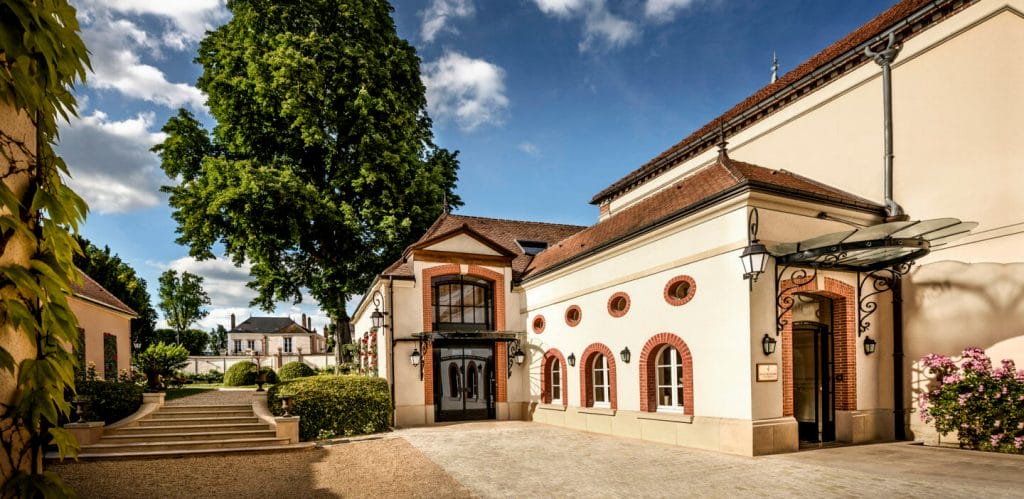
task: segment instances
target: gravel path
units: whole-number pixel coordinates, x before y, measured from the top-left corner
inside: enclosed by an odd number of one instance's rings
[[[218,389],[168,401],[164,404],[168,406],[197,405],[224,405],[251,404],[253,394],[256,389]]]
[[[82,498],[215,498],[368,497],[474,497],[470,492],[403,439],[389,436],[382,439],[358,441],[305,451],[279,453],[122,461],[68,463],[49,467],[79,492]]]

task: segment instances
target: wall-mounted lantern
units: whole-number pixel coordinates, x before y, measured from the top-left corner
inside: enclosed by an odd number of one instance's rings
[[[762,339],[762,347],[764,355],[768,356],[772,354],[776,351],[777,341],[776,339],[771,337],[766,333]]]
[[[627,345],[620,353],[621,360],[625,363],[629,364],[631,357],[631,353]]]
[[[422,356],[419,350],[414,348],[413,352],[410,355],[410,361],[411,365],[415,367],[420,365],[422,360]]]
[[[567,359],[569,366],[575,366],[576,358],[574,354],[570,353],[569,357]]]
[[[756,207],[751,210],[748,216],[749,235],[748,240],[749,242],[740,257],[743,268],[743,278],[751,280],[751,289],[753,284],[765,269],[769,254],[765,246],[759,242],[757,236],[759,221],[759,215]]]
[[[864,351],[866,355],[870,355],[875,353],[877,345],[877,341],[873,339],[869,336],[866,336],[864,340],[863,345]]]
[[[379,290],[375,290],[372,296],[372,301],[375,307],[374,311],[370,315],[373,327],[376,328],[386,328],[385,318],[388,312],[382,312],[380,308],[383,302],[383,295]]]

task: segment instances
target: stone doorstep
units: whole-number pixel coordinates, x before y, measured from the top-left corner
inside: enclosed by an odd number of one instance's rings
[[[214,412],[212,411],[185,411],[166,413],[168,412],[158,411],[150,415],[147,420],[187,419],[190,418],[213,417],[246,417],[254,415],[250,408],[249,410],[238,410]]]
[[[243,417],[228,417],[218,418],[214,417],[206,418],[185,418],[155,419],[149,418],[137,421],[138,426],[170,426],[179,424],[183,425],[188,424],[205,424],[214,423],[226,424],[239,423],[256,423],[261,421],[255,415]]]
[[[258,437],[263,438],[276,437],[276,431],[269,428],[233,431],[223,431],[164,433],[156,433],[104,435],[98,443],[103,444],[151,442],[172,441],[188,441],[221,440],[233,438],[241,438]]]
[[[227,454],[268,453],[306,451],[316,448],[315,442],[301,442],[296,444],[290,444],[239,448],[203,449],[167,451],[158,451],[123,453],[97,453],[80,452],[77,460],[126,460],[172,458]],[[54,452],[45,454],[44,459],[51,463],[59,462],[59,455]],[[68,462],[74,458],[66,458]]]
[[[195,430],[232,431],[258,430],[271,429],[267,423],[261,422],[255,423],[223,424],[189,425],[146,426],[138,426],[124,427],[111,430],[107,430],[104,436],[124,435],[131,435],[141,433],[155,434],[166,433],[177,433]]]
[[[200,441],[170,441],[127,443],[100,443],[81,447],[83,452],[94,454],[101,454],[111,452],[144,452],[154,450],[168,451],[197,449],[236,448],[271,445],[286,445],[289,439],[276,437],[248,438],[227,439]]]

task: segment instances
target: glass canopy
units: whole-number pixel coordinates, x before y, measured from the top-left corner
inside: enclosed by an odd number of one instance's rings
[[[966,236],[977,226],[978,222],[963,222],[954,218],[931,219],[933,220],[891,222],[863,228],[831,233],[794,243],[783,243],[767,247],[769,251],[783,265],[802,265],[814,267],[867,271],[875,270],[918,259],[929,253],[933,248]]]

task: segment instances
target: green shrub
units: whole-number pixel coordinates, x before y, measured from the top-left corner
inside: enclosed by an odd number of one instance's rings
[[[142,404],[144,388],[137,384],[129,382],[94,380],[95,381],[76,380],[75,384],[77,392],[80,397],[88,397],[89,401],[85,406],[85,419],[89,421],[103,421],[108,424],[116,422],[136,412]],[[75,413],[72,420],[77,420],[77,413]],[[68,400],[74,400],[69,395]]]
[[[391,404],[389,388],[386,380],[382,378],[350,375],[334,376],[322,375],[295,379],[277,384],[268,390],[268,403],[274,415],[282,415],[279,395],[286,394],[292,396],[289,412],[300,417],[300,438],[307,441],[319,438],[330,438],[336,436],[375,433],[388,430],[391,419]]]
[[[316,374],[316,370],[304,363],[298,361],[294,361],[285,364],[278,370],[278,376],[280,380],[285,381],[297,378],[312,376]]]
[[[133,362],[137,370],[147,375],[148,391],[161,391],[165,389],[161,382],[161,378],[173,376],[175,372],[188,364],[188,351],[179,345],[169,345],[162,342],[155,344],[151,344],[146,350],[135,355]]]
[[[226,386],[243,386],[256,384],[256,365],[248,361],[243,361],[232,365],[223,376],[223,384]],[[271,368],[263,367],[263,372],[266,373],[266,383],[271,384],[277,383],[278,379],[276,374]]]

